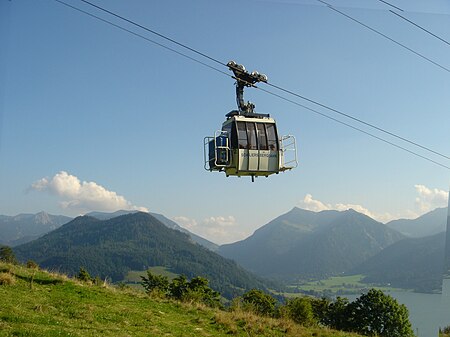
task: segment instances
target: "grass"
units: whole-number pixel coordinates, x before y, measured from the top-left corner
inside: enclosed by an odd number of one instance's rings
[[[297,291],[304,292],[310,292],[312,291],[329,295],[360,294],[364,290],[371,288],[379,289],[385,292],[396,291],[406,291],[403,289],[399,289],[391,287],[383,287],[361,282],[365,275],[352,275],[348,276],[331,277],[327,279],[307,282],[299,282],[298,284],[294,284],[288,287],[292,292],[285,295],[294,296],[293,292]]]
[[[0,263],[0,274],[9,274],[16,282],[0,284],[0,336],[131,336],[193,336],[197,337],[218,336],[295,336],[302,337],[311,336],[332,337],[357,336],[357,335],[318,328],[305,328],[287,320],[280,320],[260,317],[254,314],[242,311],[228,312],[210,308],[194,303],[180,303],[164,299],[152,299],[144,293],[129,288],[121,289],[107,285],[102,286],[84,283],[59,274],[18,266],[14,266]]]

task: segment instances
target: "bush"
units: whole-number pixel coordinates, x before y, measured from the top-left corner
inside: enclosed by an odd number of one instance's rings
[[[0,261],[7,262],[5,263],[17,264],[17,261],[13,251],[11,247],[7,246],[4,246],[0,247]]]
[[[338,297],[334,302],[329,302],[328,309],[325,317],[320,322],[334,329],[340,330],[344,330],[348,331],[352,330],[352,326],[349,318],[349,314],[348,310],[349,302],[347,298]]]
[[[306,326],[310,326],[317,325],[318,321],[314,314],[312,304],[312,300],[306,297],[298,297],[288,301],[286,305],[287,316],[297,323]]]
[[[221,305],[220,300],[220,293],[213,290],[209,287],[209,283],[207,279],[202,277],[194,277],[188,284],[188,291],[185,297],[186,300],[192,300],[203,303],[211,307],[218,307]]]
[[[450,326],[447,326],[443,328],[439,328],[439,337],[450,337]]]
[[[144,288],[147,293],[157,292],[162,294],[166,294],[168,292],[169,286],[169,281],[167,277],[166,276],[153,274],[150,270],[147,270],[147,277],[141,276],[142,281],[141,284]]]
[[[9,273],[0,272],[0,285],[11,285],[15,283],[15,279],[14,276]]]
[[[78,279],[83,282],[92,282],[93,280],[91,276],[90,275],[87,270],[82,267],[80,267],[80,270],[78,276],[77,274],[77,279]]]
[[[221,305],[220,298],[220,294],[209,287],[207,279],[202,277],[195,277],[189,282],[184,274],[174,278],[171,283],[166,276],[153,274],[149,269],[147,272],[147,277],[141,276],[142,280],[141,284],[145,289],[147,293],[162,295],[181,301],[186,301],[203,303],[211,307],[217,307]]]
[[[188,283],[187,279],[185,275],[181,275],[173,279],[168,288],[168,290],[169,296],[177,300],[183,300],[188,290]]]
[[[241,298],[244,309],[250,310],[258,314],[268,316],[274,316],[276,312],[276,299],[260,290],[256,289],[253,289],[243,294]]]
[[[26,264],[26,267],[32,269],[39,269],[39,265],[35,262],[32,260],[28,260]]]

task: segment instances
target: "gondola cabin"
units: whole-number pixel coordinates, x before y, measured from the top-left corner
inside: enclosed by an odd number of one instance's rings
[[[263,176],[268,177],[269,175],[291,169],[297,166],[295,137],[291,136],[279,137],[276,124],[274,119],[264,115],[257,117],[250,117],[236,114],[228,117],[222,126],[222,130],[216,131],[215,137],[205,137],[205,169],[212,171],[221,171],[225,172],[226,176],[253,176],[251,177]]]
[[[221,130],[215,132],[214,137],[205,137],[204,142],[205,169],[211,171],[223,171],[228,176],[251,176],[253,181],[254,177],[263,176],[267,177],[272,174],[292,169],[297,166],[296,137],[290,136],[279,137],[275,120],[267,114],[254,113],[254,104],[250,102],[245,102],[243,96],[245,87],[254,87],[257,82],[266,82],[268,77],[255,71],[251,73],[247,72],[243,66],[231,60],[227,65],[234,74],[233,78],[236,79],[236,98],[239,110],[234,110],[227,114]]]

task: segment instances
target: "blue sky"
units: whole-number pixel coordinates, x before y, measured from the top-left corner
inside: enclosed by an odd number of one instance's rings
[[[298,144],[299,167],[290,172],[254,181],[207,172],[203,168],[203,138],[221,127],[225,114],[235,108],[234,84],[231,78],[65,6],[53,0],[0,0],[0,214],[34,213],[43,210],[53,214],[79,215],[92,210],[112,211],[118,208],[145,209],[166,215],[200,235],[219,243],[242,239],[275,217],[297,206],[313,210],[355,208],[382,221],[402,217],[414,217],[434,208],[446,206],[450,171],[256,89],[246,90],[246,97],[256,104],[256,111],[271,114],[277,121],[280,134],[295,134]],[[450,156],[450,73],[424,60],[313,0],[271,1],[194,1],[156,0],[152,1],[92,0],[97,4],[224,62],[234,60],[266,74],[271,82],[422,144]],[[450,46],[414,27],[389,12],[390,7],[376,0],[351,1],[329,0],[338,9],[393,38],[445,67],[450,68]],[[404,9],[403,15],[450,41],[450,4],[444,0],[416,1],[391,0],[392,4]],[[114,22],[214,66],[211,62],[97,10],[77,0],[64,0],[70,4]],[[385,135],[370,131],[449,166],[450,161],[411,147]],[[298,102],[338,118],[328,111],[295,98]]]

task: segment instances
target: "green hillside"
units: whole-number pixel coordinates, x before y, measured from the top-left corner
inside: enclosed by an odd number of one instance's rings
[[[287,320],[265,318],[243,311],[229,312],[209,308],[196,304],[186,304],[163,299],[150,298],[142,292],[138,292],[127,289],[120,289],[106,285],[94,285],[80,282],[62,275],[0,263],[0,336],[174,336],[199,336],[288,336],[355,337],[359,335],[318,328],[306,328]]]
[[[221,293],[227,298],[231,298],[251,288],[266,288],[265,283],[230,260],[226,259],[204,247],[193,242],[187,234],[168,228],[153,216],[146,213],[136,213],[121,216],[106,220],[99,220],[90,216],[79,217],[50,233],[32,242],[14,248],[14,252],[20,261],[34,260],[44,268],[56,270],[73,275],[77,273],[80,267],[84,267],[92,276],[98,276],[103,279],[107,277],[115,281],[122,281],[130,270],[138,271],[154,266],[164,266],[170,271],[177,274],[183,274],[190,278],[197,276],[202,276],[209,279],[213,288]]]
[[[445,241],[445,233],[422,238],[410,238],[399,241],[388,247],[353,270],[354,274],[365,274],[364,282],[374,284],[387,285],[400,288],[409,289],[413,289],[414,291],[428,293],[441,291],[444,261]]]
[[[233,259],[247,269],[261,276],[281,279],[289,282],[299,279],[319,279],[341,275],[349,271],[392,244],[404,238],[404,236],[367,216],[352,210],[340,212],[336,211],[313,212],[295,208],[289,212],[275,219],[255,232],[252,236],[240,242],[224,245],[219,248],[219,253],[225,257]]]

